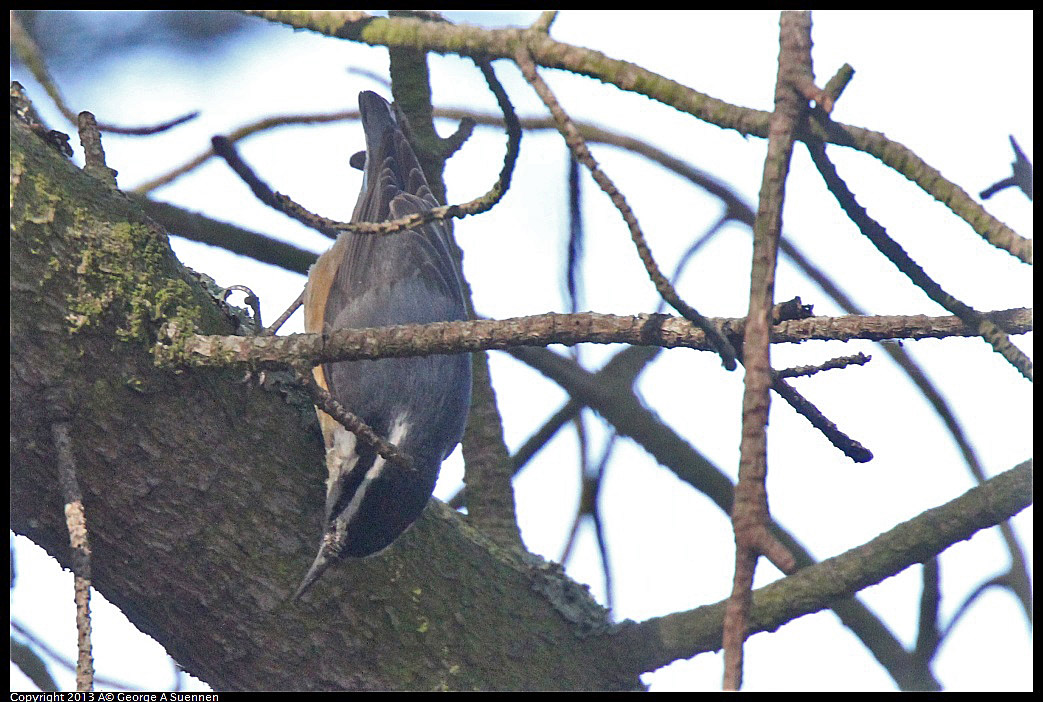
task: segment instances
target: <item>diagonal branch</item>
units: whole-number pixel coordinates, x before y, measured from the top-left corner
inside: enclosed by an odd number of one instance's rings
[[[730,342],[699,312],[682,300],[674,288],[655,262],[634,214],[623,196],[593,158],[582,137],[560,105],[549,87],[538,74],[528,50],[522,45],[515,54],[515,59],[526,78],[551,112],[562,135],[576,159],[586,166],[599,186],[610,198],[622,216],[628,227],[641,261],[660,296],[685,317],[695,323],[703,329],[722,358],[724,366],[730,371],[736,367],[736,353]]]
[[[733,129],[744,135],[768,137],[771,113],[729,104],[632,63],[607,56],[601,52],[556,41],[545,32],[514,29],[489,29],[466,25],[450,26],[403,18],[386,19],[355,11],[328,12],[252,10],[248,14],[301,29],[380,46],[402,45],[420,47],[438,53],[513,59],[520,43],[527,47],[535,64],[590,77],[627,91],[638,93],[725,129]],[[834,122],[810,122],[800,126],[795,136],[802,141],[812,137],[866,152],[901,174],[947,207],[990,244],[1006,251],[1026,263],[1032,263],[1032,240],[1021,236],[991,214],[976,200],[905,146],[876,131]]]
[[[981,335],[993,348],[1030,381],[1033,377],[1031,360],[1012,343],[1007,335],[970,306],[948,293],[924,271],[886,231],[856,201],[854,195],[840,177],[826,153],[824,144],[819,141],[809,141],[807,146],[813,160],[827,186],[844,211],[860,230],[896,267],[933,300],[946,309],[961,317],[970,325],[978,327]]]
[[[572,396],[598,413],[620,434],[631,438],[680,479],[711,499],[725,515],[731,513],[735,485],[722,471],[644,405],[629,387],[624,393],[568,359],[545,349],[518,347],[510,351],[511,355],[531,366],[558,384]],[[902,687],[908,689],[936,689],[938,685],[925,661],[911,654],[880,619],[855,597],[834,600],[830,605],[842,623],[857,636],[871,653]],[[780,526],[774,523],[772,530],[795,557],[801,569],[813,565],[817,562],[806,549]],[[718,620],[713,631],[719,646],[721,626]],[[671,646],[683,645],[684,637],[672,639]],[[658,650],[656,641],[648,641],[647,650]],[[680,657],[693,654],[674,651]],[[626,351],[639,351],[639,347],[629,347]]]
[[[773,631],[798,617],[825,609],[839,600],[937,555],[952,545],[1011,517],[1032,504],[1033,461],[1028,460],[938,507],[930,509],[857,547],[757,590],[754,594],[749,623],[749,633]],[[639,671],[651,670],[672,661],[721,648],[720,628],[724,618],[725,602],[625,625],[618,635],[620,644],[634,651],[633,666]],[[927,669],[916,666],[910,655],[901,667],[887,667],[903,689],[939,689],[938,683]]]

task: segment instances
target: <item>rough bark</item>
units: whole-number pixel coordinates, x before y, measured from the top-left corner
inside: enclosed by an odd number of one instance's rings
[[[310,405],[269,373],[264,388],[241,370],[162,371],[153,365],[151,349],[164,323],[209,334],[234,333],[236,323],[170,251],[166,233],[125,196],[81,171],[19,122],[11,120],[11,529],[28,536],[68,568],[70,559],[49,429],[59,395],[71,407],[72,442],[93,552],[93,585],[190,672],[219,689],[632,689],[640,687],[638,672],[618,659],[610,635],[598,635],[604,616],[584,589],[566,579],[557,567],[495,546],[435,500],[417,525],[381,556],[337,566],[302,604],[286,602],[310,561],[320,529],[324,474],[321,444]]]

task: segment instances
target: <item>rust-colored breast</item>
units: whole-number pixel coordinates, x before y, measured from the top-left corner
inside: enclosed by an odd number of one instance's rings
[[[304,319],[305,331],[309,333],[326,333],[325,314],[333,282],[346,250],[345,237],[341,237],[311,266],[305,289],[304,305]],[[317,408],[316,410],[327,449],[332,448],[336,430],[342,428],[338,422]],[[319,386],[329,391],[322,364],[313,367],[313,376]]]

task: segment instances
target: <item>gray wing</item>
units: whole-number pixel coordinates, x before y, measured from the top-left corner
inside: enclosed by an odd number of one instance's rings
[[[350,532],[352,514],[365,510],[366,532],[348,535],[346,555],[366,555],[386,546],[419,515],[433,488],[441,462],[462,438],[470,399],[471,371],[469,354],[330,363],[322,366],[330,393],[385,438],[399,431],[399,446],[415,460],[416,471],[383,466],[371,448],[358,444],[358,463],[329,486],[326,518],[342,521]],[[445,223],[433,222],[408,231],[385,235],[344,233],[346,254],[335,275],[326,303],[325,330],[369,327],[466,319],[465,305]],[[408,142],[386,103],[374,94],[367,106],[365,92],[360,99],[367,136],[366,181],[352,221],[386,221],[438,206]],[[374,515],[387,515],[388,524],[375,523]]]

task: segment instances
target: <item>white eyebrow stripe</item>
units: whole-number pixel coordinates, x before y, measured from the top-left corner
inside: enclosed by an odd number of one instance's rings
[[[342,520],[344,524],[349,524],[360,508],[368,488],[381,474],[387,462],[383,456],[378,455],[359,487],[355,492],[350,502],[337,519]],[[407,420],[407,414],[403,412],[396,417],[391,426],[391,431],[388,438],[389,443],[398,446],[405,437],[411,425]]]

